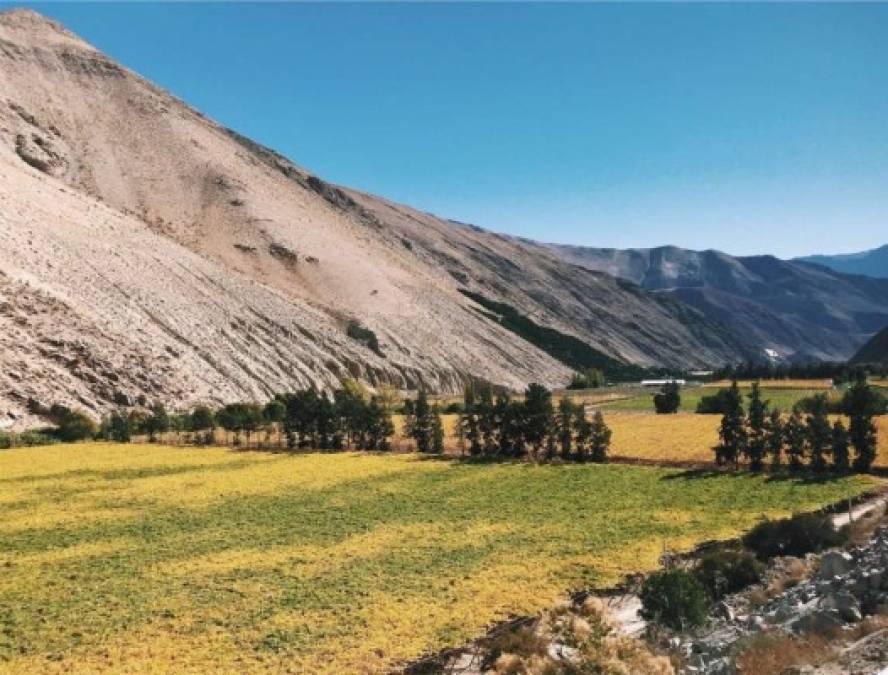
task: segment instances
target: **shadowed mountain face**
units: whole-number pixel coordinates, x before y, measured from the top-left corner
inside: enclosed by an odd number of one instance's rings
[[[888,365],[888,325],[884,329],[875,335],[856,353],[852,359],[852,363],[871,364],[879,364]]]
[[[842,273],[862,275],[879,278],[888,278],[888,244],[878,248],[854,254],[838,255],[814,255],[795,259],[800,262],[806,262],[821,265]]]
[[[577,365],[527,334],[583,341],[591,349],[578,351],[615,362],[695,368],[745,358],[750,352],[721,325],[684,303],[563,261],[550,249],[443,219],[376,197],[326,183],[283,157],[223,127],[114,62],[60,26],[30,11],[0,12],[0,360],[0,408],[20,413],[30,398],[102,410],[141,395],[175,404],[264,398],[276,391],[313,384],[330,388],[344,375],[401,386],[456,391],[472,376],[519,388],[534,379],[553,386],[564,383]],[[508,306],[511,324],[477,301],[483,297],[488,307]],[[525,335],[508,326],[532,326]]]
[[[550,249],[567,261],[629,280],[647,290],[678,299],[730,327],[736,338],[751,341],[760,355],[771,349],[782,357],[799,360],[806,359],[846,360],[872,335],[888,323],[888,280],[845,275],[823,267],[799,262],[780,260],[771,256],[733,257],[717,251],[698,252],[672,247],[620,250],[551,245]]]

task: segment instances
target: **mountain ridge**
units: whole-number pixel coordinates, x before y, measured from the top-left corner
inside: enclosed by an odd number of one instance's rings
[[[794,258],[795,261],[815,264],[848,274],[855,274],[880,278],[888,278],[888,244],[870,250],[849,254],[825,255],[813,255]]]
[[[673,296],[730,327],[736,335],[743,335],[754,344],[757,351],[772,350],[783,358],[845,361],[874,333],[888,323],[888,280],[843,274],[821,266],[795,261],[786,261],[767,255],[735,257],[716,250],[694,251],[673,246],[633,249],[605,249],[548,244],[549,248],[568,261],[626,279],[649,291]]]

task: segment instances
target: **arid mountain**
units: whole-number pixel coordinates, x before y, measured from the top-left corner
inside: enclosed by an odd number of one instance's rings
[[[0,407],[21,415],[29,400],[75,404],[98,412],[141,395],[173,404],[264,397],[277,390],[307,385],[332,386],[345,374],[380,383],[454,391],[472,376],[516,387],[535,379],[555,386],[567,380],[574,364],[554,358],[500,321],[505,310],[561,338],[583,344],[584,358],[674,367],[702,366],[743,358],[748,351],[721,326],[688,306],[602,274],[568,264],[546,248],[443,219],[363,193],[330,185],[279,155],[219,125],[113,61],[53,21],[27,10],[0,13]]]
[[[728,325],[736,336],[754,343],[759,354],[772,353],[780,357],[799,360],[816,359],[845,361],[872,335],[888,323],[888,281],[839,273],[824,267],[800,262],[780,260],[771,256],[734,257],[717,251],[698,252],[672,247],[620,250],[551,245],[550,249],[567,261],[631,281],[647,290],[672,297],[696,308],[712,319]]]
[[[851,360],[852,363],[867,364],[881,364],[888,365],[888,325],[884,329],[872,337],[854,356]]]
[[[814,255],[795,259],[801,262],[806,262],[821,265],[840,272],[851,274],[863,275],[880,278],[888,278],[888,244],[878,248],[853,254],[831,255]]]

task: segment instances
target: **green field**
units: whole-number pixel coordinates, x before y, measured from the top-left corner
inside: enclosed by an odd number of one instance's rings
[[[771,406],[777,408],[783,412],[789,412],[798,400],[820,393],[824,393],[822,389],[796,389],[778,388],[770,389],[762,387],[763,398],[769,400]],[[656,391],[652,390],[622,399],[602,403],[599,407],[603,410],[626,411],[654,411],[653,396]],[[687,387],[681,389],[681,412],[695,412],[701,397],[715,394],[718,389],[710,387]],[[750,392],[750,388],[741,388],[745,405],[748,400],[746,396]],[[838,396],[838,392],[828,392],[832,398]]]
[[[691,476],[668,470],[602,465],[467,465],[406,455],[317,454],[297,455],[205,449],[87,444],[0,451],[0,669],[6,672],[88,671],[215,672],[384,672],[392,666],[475,636],[494,620],[544,609],[568,588],[612,584],[627,572],[653,568],[664,546],[686,548],[701,540],[737,535],[763,517],[816,508],[873,487],[873,479],[857,478],[812,482],[737,475]]]

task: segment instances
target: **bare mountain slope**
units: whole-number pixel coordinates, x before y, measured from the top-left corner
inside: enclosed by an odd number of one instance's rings
[[[771,256],[734,257],[717,251],[693,251],[672,247],[621,250],[551,245],[550,249],[568,261],[627,279],[650,291],[672,296],[698,309],[711,318],[731,327],[733,333],[755,344],[759,353],[769,349],[787,358],[806,359],[846,360],[874,333],[888,322],[888,280],[846,275],[817,265],[777,259]]]
[[[441,219],[372,196],[327,184],[280,156],[224,128],[114,62],[54,22],[27,10],[0,13],[0,354],[0,404],[20,412],[27,399],[76,403],[98,411],[141,393],[173,403],[267,396],[271,391],[310,383],[331,386],[344,374],[406,386],[455,390],[470,376],[518,387],[534,379],[557,385],[568,377],[570,368],[506,328],[459,289],[509,305],[538,324],[579,339],[614,360],[676,367],[719,363],[745,356],[744,348],[720,326],[685,305],[651,295],[606,275],[570,266],[544,248]],[[379,349],[361,332],[346,333],[352,319],[378,335]]]
[[[871,364],[882,364],[888,366],[888,325],[885,328],[871,338],[854,356],[851,360],[852,363]]]

